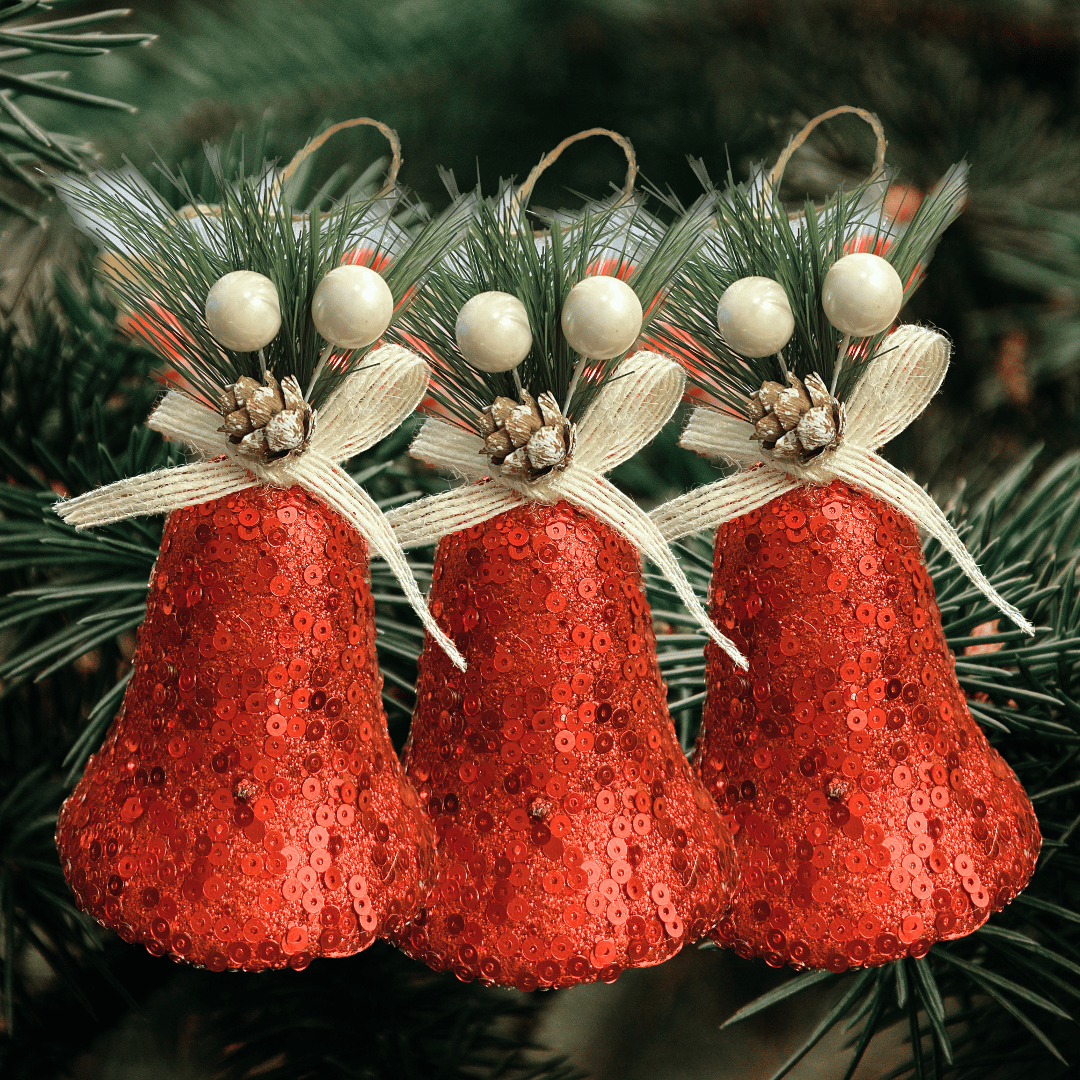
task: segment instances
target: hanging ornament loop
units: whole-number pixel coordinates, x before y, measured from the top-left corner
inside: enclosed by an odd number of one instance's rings
[[[943,336],[924,327],[902,326],[885,339],[847,402],[843,441],[834,449],[806,462],[760,450],[751,424],[737,416],[705,408],[695,409],[679,444],[707,457],[723,459],[741,467],[738,473],[669,502],[651,513],[651,520],[667,541],[717,526],[759,508],[780,495],[805,485],[826,486],[834,480],[844,481],[892,505],[942,544],[981,593],[1027,634],[1034,634],[1034,626],[991,585],[940,508],[913,480],[880,457],[876,451],[911,424],[941,387],[949,362],[949,344]]]
[[[147,422],[149,426],[171,440],[184,443],[205,460],[123,480],[55,505],[60,518],[79,529],[112,523],[136,516],[171,512],[263,484],[286,488],[298,485],[336,510],[362,534],[374,552],[385,560],[426,628],[458,668],[465,669],[465,660],[432,618],[386,517],[368,494],[341,467],[341,463],[376,444],[399,426],[418,406],[428,386],[429,370],[420,357],[392,344],[371,352],[364,366],[347,377],[320,411],[306,450],[280,459],[261,462],[241,452],[220,429],[220,414],[180,392],[169,392]]]
[[[272,196],[276,196],[280,190],[291,178],[303,162],[333,136],[343,130],[360,126],[370,126],[376,128],[389,142],[392,154],[391,162],[383,186],[375,198],[381,198],[388,194],[394,189],[403,160],[400,140],[396,132],[384,123],[368,117],[359,117],[337,123],[328,128],[310,141],[296,153],[290,162],[276,179],[271,190]]]
[[[885,154],[888,145],[883,127],[877,116],[864,109],[853,106],[838,106],[820,114],[809,121],[790,141],[765,179],[764,190],[766,199],[770,193],[778,190],[787,166],[791,158],[818,125],[839,115],[851,113],[858,116],[871,126],[876,138],[876,150],[874,164],[870,179],[875,179],[881,176],[884,171]]]
[[[520,187],[516,190],[510,203],[508,215],[510,222],[516,222],[529,201],[536,183],[541,175],[560,157],[564,150],[575,143],[596,135],[606,136],[616,143],[623,151],[627,160],[627,171],[619,204],[625,203],[632,197],[638,173],[636,154],[632,145],[624,136],[612,130],[597,127],[581,131],[565,138],[551,151],[545,155],[530,172]]]
[[[603,476],[633,455],[654,437],[672,415],[681,398],[685,380],[681,366],[656,353],[641,351],[623,360],[576,427],[576,446],[569,464],[534,481],[501,470],[493,471],[482,453],[483,440],[464,429],[436,419],[428,419],[409,451],[412,456],[473,482],[452,491],[423,499],[387,514],[402,548],[429,544],[450,533],[469,528],[530,501],[552,504],[564,499],[616,529],[657,566],[707,634],[743,670],[748,663],[733,643],[713,625],[678,563],[651,519]]]

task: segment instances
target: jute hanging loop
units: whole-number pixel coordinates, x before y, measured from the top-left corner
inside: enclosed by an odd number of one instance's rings
[[[809,121],[790,141],[765,179],[764,192],[766,199],[770,193],[778,189],[787,166],[791,158],[818,125],[836,116],[848,113],[857,115],[873,128],[876,140],[876,149],[874,165],[869,179],[877,179],[884,171],[885,153],[888,145],[882,124],[877,116],[863,109],[852,106],[839,106],[820,114]]]
[[[373,126],[390,142],[392,158],[383,186],[375,197],[381,198],[393,190],[403,161],[401,143],[397,133],[386,124],[368,117],[360,117],[340,122],[330,127],[310,141],[296,153],[290,162],[276,179],[271,190],[272,196],[277,195],[283,185],[288,182],[305,159],[317,150],[334,135],[343,130],[359,126]]]
[[[627,160],[627,171],[619,204],[626,202],[632,197],[638,173],[636,154],[632,145],[623,135],[609,129],[597,127],[579,132],[563,139],[553,150],[546,154],[530,172],[523,183],[515,192],[509,206],[508,217],[511,222],[517,221],[530,200],[535,184],[544,171],[553,164],[570,145],[596,135],[606,136],[614,141],[623,151]]]

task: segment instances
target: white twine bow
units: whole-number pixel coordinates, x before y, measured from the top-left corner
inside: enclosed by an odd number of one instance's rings
[[[846,405],[848,415],[842,444],[806,465],[775,459],[752,440],[753,426],[743,419],[708,408],[696,408],[679,444],[705,456],[725,459],[743,470],[721,481],[701,487],[654,510],[650,516],[658,530],[669,541],[730,521],[806,484],[825,486],[837,478],[865,491],[893,506],[943,545],[978,589],[1022,630],[1033,635],[1034,626],[992,587],[934,500],[908,477],[874,452],[910,425],[940,388],[949,363],[950,345],[942,335],[928,329],[909,325],[898,328],[884,340]]]
[[[244,457],[221,431],[221,414],[179,392],[169,392],[146,423],[171,440],[182,442],[208,460],[123,480],[56,505],[57,514],[78,529],[107,524],[135,516],[164,513],[222,497],[263,483],[282,488],[298,485],[330,506],[362,534],[373,552],[385,560],[426,629],[462,671],[466,661],[433,619],[385,515],[371,498],[339,465],[392,433],[419,404],[429,383],[429,369],[421,358],[397,345],[385,345],[366,356],[362,367],[347,377],[322,408],[308,449],[289,460],[260,464]]]
[[[533,482],[503,476],[482,453],[483,440],[459,427],[429,418],[409,450],[411,455],[471,482],[490,476],[492,483],[467,485],[390,511],[387,516],[402,547],[433,543],[446,534],[466,529],[530,501],[553,503],[564,499],[616,529],[656,565],[706,632],[742,669],[748,661],[711,621],[656,526],[636,504],[604,478],[604,474],[634,455],[655,436],[672,415],[682,396],[685,379],[681,366],[656,353],[641,351],[622,361],[577,426],[576,446],[569,466]]]

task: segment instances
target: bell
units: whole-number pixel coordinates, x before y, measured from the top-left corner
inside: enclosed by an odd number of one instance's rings
[[[528,991],[617,978],[622,969],[658,964],[706,933],[725,910],[736,876],[730,838],[711,799],[686,762],[668,714],[638,553],[618,533],[567,503],[528,503],[440,541],[428,603],[468,658],[468,672],[460,673],[429,640],[419,660],[418,700],[404,757],[407,772],[434,822],[441,878],[424,910],[392,940],[436,970]]]
[[[151,953],[216,969],[304,968],[315,956],[351,956],[416,909],[434,876],[431,832],[414,790],[405,781],[387,732],[377,660],[366,542],[344,519],[301,490],[260,486],[173,513],[167,521],[124,704],[105,741],[60,812],[57,839],[63,870],[81,908],[129,942],[140,941]]]
[[[906,516],[837,480],[826,487],[803,486],[717,529],[712,587],[712,617],[751,658],[749,673],[739,673],[713,645],[707,646],[707,699],[694,762],[733,828],[742,874],[731,912],[717,925],[715,939],[746,957],[761,956],[770,964],[841,970],[925,955],[933,942],[969,935],[1018,894],[1033,873],[1041,839],[1033,808],[1017,778],[972,719],[958,684],[916,530]]]

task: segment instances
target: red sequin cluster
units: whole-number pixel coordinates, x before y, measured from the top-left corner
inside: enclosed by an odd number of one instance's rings
[[[300,489],[260,487],[174,513],[167,522],[123,709],[60,814],[57,839],[65,875],[82,908],[129,941],[141,941],[149,951],[212,968],[304,967],[314,956],[350,956],[412,912],[434,877],[431,830],[393,750],[382,709],[366,543],[353,527]]]
[[[462,980],[477,979],[527,990],[616,978],[623,968],[660,963],[716,925],[736,878],[731,841],[711,799],[688,767],[668,715],[638,554],[618,533],[566,503],[528,504],[441,541],[436,556],[430,608],[469,659],[468,672],[458,672],[430,640],[421,655],[417,705],[404,761],[434,822],[441,867],[440,881],[426,909],[394,941],[437,970],[452,968]]]
[[[733,827],[743,877],[731,913],[718,924],[716,939],[745,956],[763,956],[769,964],[846,969],[925,954],[934,941],[968,935],[1018,894],[1034,870],[1041,839],[1031,804],[1017,779],[972,719],[959,686],[913,523],[872,497],[836,481],[826,488],[806,486],[717,529],[711,615],[751,660],[749,674],[738,673],[713,644],[706,648],[708,697],[694,763]]]

